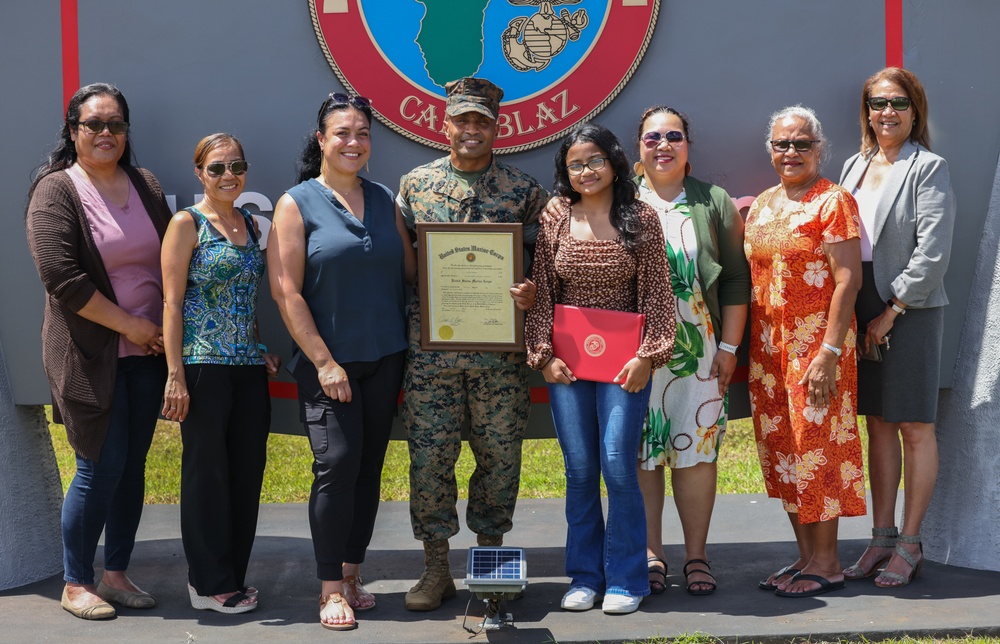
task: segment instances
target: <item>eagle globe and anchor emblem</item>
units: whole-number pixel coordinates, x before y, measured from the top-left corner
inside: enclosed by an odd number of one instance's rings
[[[504,90],[494,150],[500,153],[526,150],[556,140],[577,123],[594,117],[618,95],[637,69],[648,46],[657,20],[660,0],[309,0],[309,8],[318,42],[330,66],[347,91],[370,98],[378,120],[398,133],[441,150],[449,146],[444,131],[445,83],[463,76],[488,78]]]
[[[568,42],[579,40],[582,30],[588,26],[589,19],[585,9],[580,9],[572,13],[564,7],[557,16],[552,8],[556,6],[568,4],[578,5],[581,0],[507,0],[513,6],[539,6],[538,12],[529,18],[519,17],[511,20],[503,35],[503,51],[510,65],[520,71],[534,70],[539,71],[545,68],[553,58],[563,50]]]

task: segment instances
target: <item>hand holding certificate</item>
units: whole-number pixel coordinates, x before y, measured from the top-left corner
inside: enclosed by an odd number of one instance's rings
[[[458,223],[436,223],[417,223],[418,253],[418,272],[421,308],[421,348],[427,350],[524,351],[523,314],[511,297],[511,285],[523,279],[522,224]]]

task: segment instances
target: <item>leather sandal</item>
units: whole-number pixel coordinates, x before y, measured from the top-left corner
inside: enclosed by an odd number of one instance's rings
[[[376,605],[375,597],[364,588],[360,575],[349,575],[343,577],[343,596],[347,601],[349,606],[355,611],[364,611],[373,609]]]
[[[875,586],[882,588],[895,588],[904,586],[910,583],[918,576],[924,559],[921,539],[920,535],[909,535],[899,534],[895,549],[894,556],[900,556],[911,568],[910,573],[905,575],[885,570],[875,579]],[[902,544],[919,544],[919,559],[904,548]],[[880,579],[886,579],[900,582],[892,584],[880,583]]]
[[[342,616],[346,617],[346,613],[342,605],[344,602],[343,595],[336,593],[332,593],[328,595],[321,595],[319,599],[320,611],[320,622],[323,627],[329,630],[341,631],[354,630],[359,626],[353,617],[351,621],[342,623],[328,623],[323,620],[323,613],[330,603],[337,605],[336,608]]]
[[[687,592],[692,595],[698,596],[709,595],[715,592],[717,586],[714,576],[710,571],[710,567],[708,562],[702,559],[691,559],[684,564],[683,571],[685,578]],[[712,581],[689,581],[690,575],[700,573],[711,577]],[[704,566],[704,569],[698,568],[691,570],[687,569],[692,565]],[[704,586],[708,586],[709,588],[696,589],[693,587],[699,585]]]
[[[872,537],[866,549],[877,548],[895,548],[899,534],[896,525],[889,528],[872,528]],[[843,571],[845,579],[852,580],[867,578],[875,574],[883,567],[887,564],[891,557],[891,553],[882,557],[875,561],[871,567],[866,570],[860,567],[860,560]]]
[[[651,594],[662,594],[666,588],[666,580],[668,567],[666,562],[661,558],[654,556],[649,556],[647,559],[648,574],[652,576],[657,574],[661,579],[650,578],[649,583]],[[662,569],[657,564],[662,564]]]

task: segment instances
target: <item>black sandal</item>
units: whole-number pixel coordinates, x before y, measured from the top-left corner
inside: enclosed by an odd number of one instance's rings
[[[666,562],[661,558],[654,556],[647,557],[648,571],[649,575],[658,575],[662,578],[659,580],[651,579],[649,583],[651,594],[662,594],[666,588],[666,580],[668,567]],[[662,564],[663,568],[662,570],[655,564]]]
[[[717,587],[714,576],[710,571],[710,566],[708,562],[702,559],[693,559],[688,561],[684,564],[683,571],[687,585],[686,589],[689,594],[698,596],[707,595],[714,593]],[[691,574],[701,573],[711,577],[712,581],[698,581],[692,582],[688,581]],[[688,567],[693,564],[703,565],[705,569],[700,568],[688,571]],[[697,585],[710,586],[707,590],[703,588],[696,590],[692,588]]]

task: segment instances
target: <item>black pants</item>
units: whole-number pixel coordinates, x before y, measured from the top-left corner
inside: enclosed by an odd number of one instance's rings
[[[270,403],[265,366],[236,366],[195,364],[184,366],[191,401],[189,413],[181,425],[183,447],[181,487],[181,528],[183,545],[188,564],[189,583],[203,596],[227,593],[243,589],[249,559],[255,536],[270,420]]]
[[[315,368],[307,363],[297,376],[302,416],[314,456],[313,471],[314,477],[309,504],[309,519],[319,579],[333,581],[342,579],[342,563],[362,563],[372,535],[380,498],[381,473],[401,384],[405,352],[400,352],[372,362],[341,363],[348,376],[352,394],[351,403],[341,403],[326,396],[316,383],[310,387],[308,369],[315,381]]]

